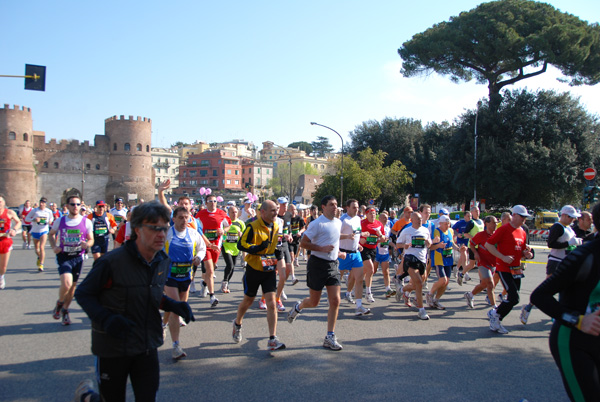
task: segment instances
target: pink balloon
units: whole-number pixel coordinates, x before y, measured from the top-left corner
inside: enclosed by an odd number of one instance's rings
[[[201,195],[205,195],[206,194],[206,190],[203,186],[199,191]]]
[[[250,200],[252,200],[253,196],[254,195],[250,192],[247,193],[247,198]]]
[[[221,196],[217,196],[216,200],[218,201],[216,202],[223,202],[223,198]]]
[[[176,200],[174,203],[174,206],[177,206],[178,204]]]
[[[209,188],[208,187],[205,191],[206,196],[207,195],[210,195],[212,192],[213,191]]]
[[[258,196],[257,195],[253,195],[252,197],[252,201],[254,202],[258,200]]]

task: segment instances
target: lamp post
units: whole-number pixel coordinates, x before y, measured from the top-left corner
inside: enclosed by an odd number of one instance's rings
[[[482,103],[483,102],[479,101],[478,100],[477,105],[474,128],[474,193],[473,206],[477,206],[476,179],[477,181],[477,140],[478,136],[477,129],[478,116],[479,108],[481,107]]]
[[[291,153],[285,148],[281,146],[277,145],[273,143],[272,145],[276,147],[280,148],[285,152],[286,152],[289,158],[289,163],[290,175],[289,173],[290,179],[289,199],[290,200],[288,200],[291,204],[293,200],[292,197],[292,158]]]
[[[320,126],[328,129],[332,131],[338,135],[340,139],[342,144],[341,153],[342,157],[341,158],[341,170],[340,179],[341,183],[340,196],[340,205],[344,206],[343,205],[343,184],[344,162],[344,142],[342,136],[335,130],[329,127],[315,122],[311,122],[310,124]]]

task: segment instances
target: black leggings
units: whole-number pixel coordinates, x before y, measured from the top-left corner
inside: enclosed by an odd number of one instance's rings
[[[104,401],[118,402],[126,400],[126,392],[127,378],[130,378],[136,401],[155,401],[157,392],[159,387],[159,364],[157,350],[155,349],[145,354],[129,357],[105,358],[97,357],[97,371],[98,385],[101,397]]]
[[[600,344],[597,337],[585,334],[578,330],[561,324],[556,320],[550,333],[549,343],[552,355],[560,371],[565,389],[571,401],[600,401]]]
[[[500,321],[507,315],[508,315],[513,308],[515,306],[520,302],[519,293],[521,285],[521,279],[513,277],[512,273],[508,272],[499,272],[497,271],[504,288],[507,292],[507,299],[500,304],[497,309],[497,312],[500,316]]]
[[[221,255],[223,258],[226,264],[224,271],[224,275],[223,280],[224,282],[228,282],[230,281],[235,269],[235,266],[237,259],[238,256],[233,256],[225,251],[224,247],[222,247],[221,250]]]

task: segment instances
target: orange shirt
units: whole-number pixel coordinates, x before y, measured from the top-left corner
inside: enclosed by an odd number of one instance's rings
[[[406,220],[402,217],[396,221],[392,228],[392,230],[398,233],[409,223],[410,223],[410,219],[408,220]]]

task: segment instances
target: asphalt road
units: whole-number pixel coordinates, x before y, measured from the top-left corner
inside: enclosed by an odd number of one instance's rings
[[[231,323],[242,296],[241,283],[242,270],[238,269],[234,275],[229,295],[218,294],[220,305],[212,310],[207,300],[193,295],[190,300],[197,320],[181,330],[181,341],[188,357],[176,363],[171,360],[170,337],[159,350],[161,366],[160,401],[231,400],[258,401],[271,400],[304,401],[402,400],[409,401],[433,400],[456,401],[473,400],[496,401],[568,401],[559,373],[548,350],[549,318],[535,308],[526,327],[519,322],[517,309],[502,321],[510,333],[504,336],[490,331],[486,314],[488,307],[481,296],[477,296],[474,310],[467,309],[462,294],[473,287],[473,280],[460,287],[453,280],[443,300],[446,311],[429,311],[432,320],[422,321],[417,318],[416,311],[383,296],[382,276],[377,274],[373,288],[376,298],[370,317],[354,318],[354,305],[342,302],[336,333],[345,350],[337,352],[324,349],[321,345],[326,332],[327,305],[324,299],[316,309],[304,311],[294,324],[287,323],[285,314],[279,314],[278,336],[288,346],[285,350],[273,352],[266,351],[267,333],[265,312],[258,309],[256,302],[244,320],[244,339],[240,345],[231,342]],[[22,250],[20,238],[16,240],[6,276],[7,286],[0,293],[0,304],[3,310],[0,328],[0,401],[69,401],[80,380],[94,377],[94,358],[90,352],[90,321],[75,302],[71,307],[72,326],[64,327],[50,316],[56,299],[59,280],[51,249],[47,248],[45,272],[37,273],[34,250]],[[544,279],[545,264],[529,264],[521,293],[522,300],[528,300],[531,291]],[[296,272],[301,280],[295,287],[285,287],[289,298],[286,304],[289,310],[295,301],[308,295],[305,279],[305,262]],[[545,262],[547,253],[537,250],[536,262]],[[224,264],[220,261],[216,282],[220,283]],[[86,260],[83,276],[90,270],[93,261]],[[134,399],[130,389],[128,401]]]

